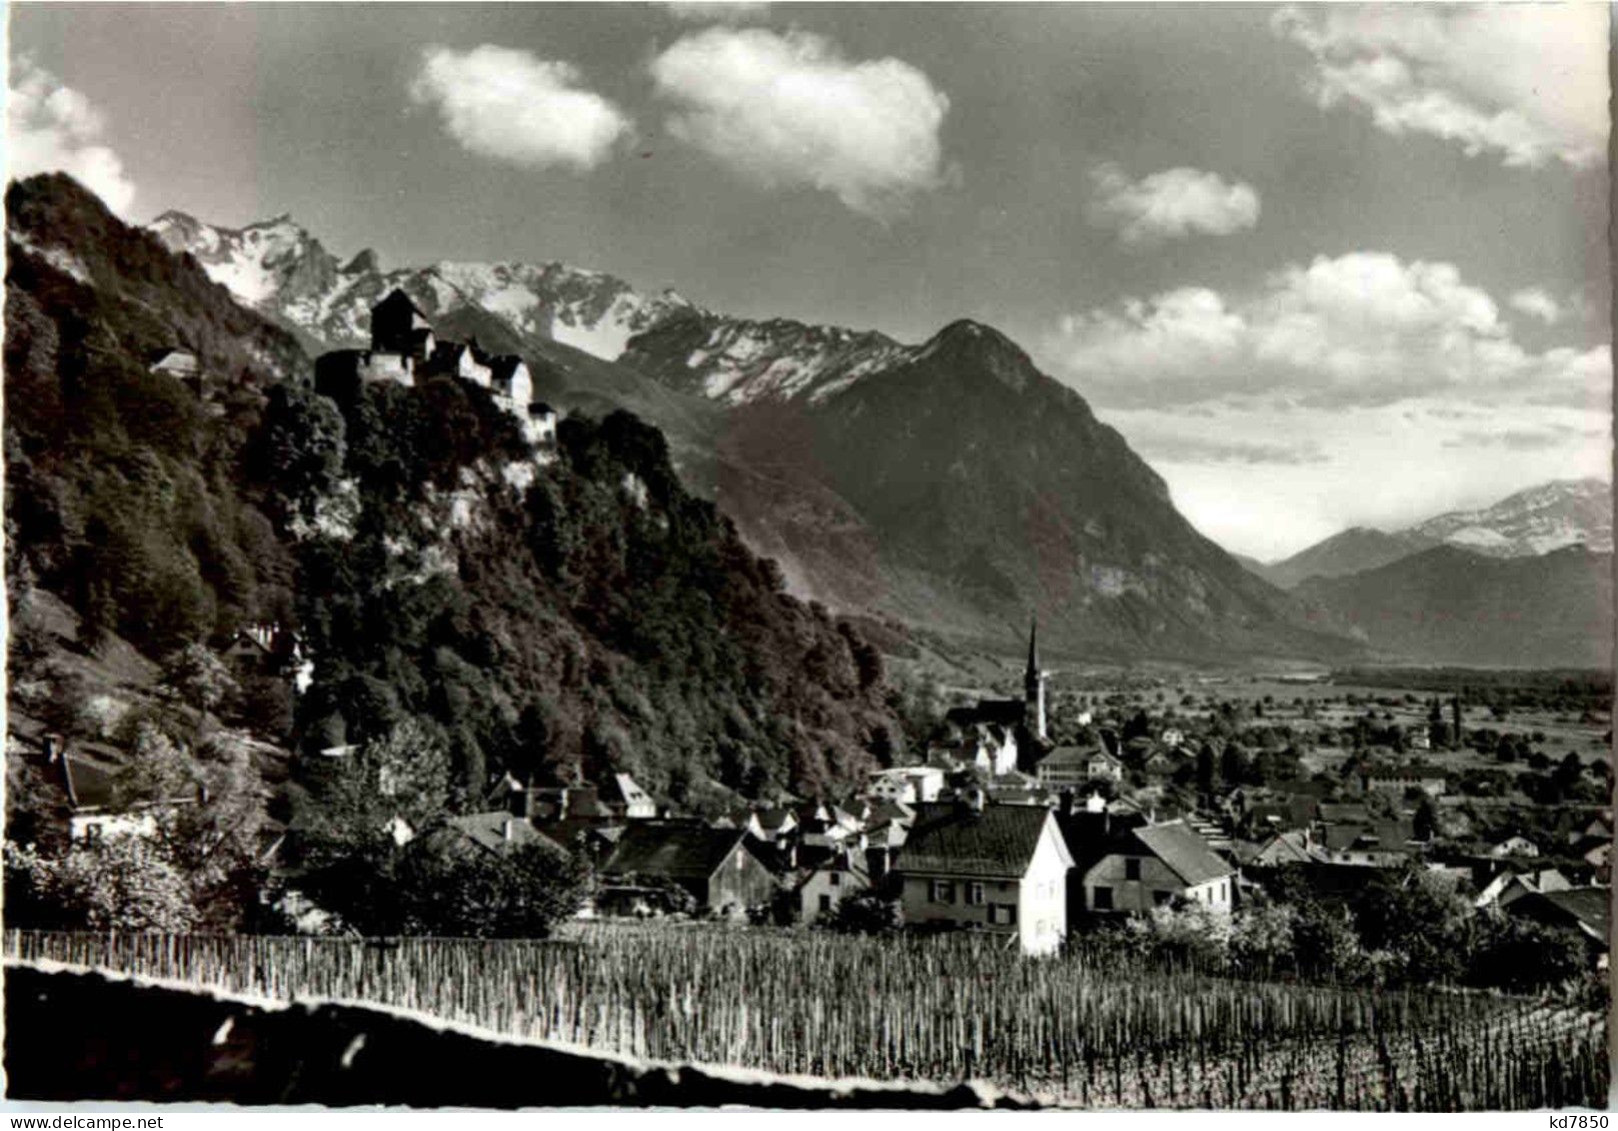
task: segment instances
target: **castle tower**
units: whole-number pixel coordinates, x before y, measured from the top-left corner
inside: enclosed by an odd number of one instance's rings
[[[1045,695],[1046,674],[1040,669],[1037,648],[1037,620],[1031,620],[1028,660],[1025,676],[1025,701],[1026,705],[1025,726],[1039,741],[1047,740],[1047,729]]]

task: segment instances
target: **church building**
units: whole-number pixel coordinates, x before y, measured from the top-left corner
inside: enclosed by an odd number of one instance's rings
[[[1015,740],[1017,769],[1027,772],[1046,755],[1049,749],[1046,689],[1048,674],[1040,666],[1037,645],[1037,623],[1031,621],[1027,663],[1024,675],[1024,696],[1020,699],[983,699],[972,706],[955,708],[946,713],[946,721],[968,734],[980,727],[996,727],[1010,730]]]

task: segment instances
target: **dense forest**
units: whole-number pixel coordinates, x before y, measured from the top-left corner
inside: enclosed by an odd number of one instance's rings
[[[316,382],[292,335],[237,304],[187,256],[173,257],[151,235],[123,224],[71,179],[52,174],[9,187],[5,358],[8,564],[13,602],[34,586],[62,597],[79,615],[88,647],[114,633],[157,662],[198,641],[221,649],[245,623],[272,622],[295,632],[315,666],[315,684],[301,697],[269,687],[244,707],[259,734],[299,751],[372,740],[413,721],[450,750],[458,807],[474,807],[501,771],[552,783],[596,778],[609,769],[627,770],[666,799],[703,809],[742,795],[831,790],[902,743],[879,655],[852,624],[785,594],[779,570],[748,552],[729,521],[680,485],[661,434],[627,413],[564,419],[550,462],[542,462],[484,388],[449,377],[410,387]],[[190,349],[203,363],[199,389],[147,368],[153,350]]]

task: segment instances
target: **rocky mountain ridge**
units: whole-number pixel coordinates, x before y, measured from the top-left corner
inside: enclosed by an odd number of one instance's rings
[[[1274,563],[1254,563],[1248,568],[1273,583],[1290,590],[1311,577],[1340,577],[1381,567],[1439,545],[1450,545],[1488,557],[1507,559],[1537,556],[1580,544],[1595,553],[1612,553],[1612,492],[1606,481],[1591,478],[1553,481],[1520,491],[1485,508],[1449,512],[1393,532],[1355,526]]]
[[[449,333],[530,357],[537,394],[586,412],[627,405],[665,429],[682,476],[713,496],[754,550],[776,558],[794,591],[835,608],[886,617],[974,641],[1020,646],[1030,611],[1039,616],[1048,646],[1108,659],[1343,654],[1347,642],[1304,626],[1299,606],[1250,575],[1178,515],[1164,483],[1075,392],[1039,371],[1023,350],[989,326],[966,320],[952,322],[923,344],[905,345],[882,334],[778,319],[730,319],[671,295],[649,296],[612,276],[571,267],[449,264],[384,273],[368,255],[352,271],[283,220],[226,233],[170,216],[156,226],[162,237],[255,304],[315,340],[338,346],[363,336],[364,311],[387,287],[401,286]]]

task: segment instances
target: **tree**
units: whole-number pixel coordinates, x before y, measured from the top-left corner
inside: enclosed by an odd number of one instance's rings
[[[1512,992],[1532,992],[1577,978],[1588,966],[1584,941],[1570,930],[1541,924],[1501,913],[1496,907],[1481,917],[1481,941],[1471,967],[1471,979],[1479,985],[1496,987]]]
[[[98,930],[181,932],[193,929],[200,919],[186,878],[161,850],[138,836],[126,835],[75,845],[61,856],[50,856],[9,844],[6,849],[8,921],[21,925],[13,897],[25,908],[50,918],[35,925]]]
[[[1250,975],[1270,976],[1278,968],[1292,960],[1295,945],[1294,930],[1296,914],[1288,904],[1269,903],[1246,909],[1235,916],[1230,942],[1230,956],[1241,972]]]
[[[1213,748],[1206,740],[1200,747],[1196,762],[1196,780],[1199,791],[1205,795],[1210,795],[1215,791],[1216,777],[1216,759]]]
[[[894,934],[900,927],[900,915],[897,901],[875,890],[870,890],[843,900],[829,916],[823,915],[816,920],[816,925],[843,934],[881,935]]]
[[[589,888],[589,871],[583,862],[554,846],[542,842],[519,845],[508,850],[490,851],[474,844],[448,829],[420,838],[403,847],[398,869],[400,929],[406,934],[520,938],[546,938],[556,923],[574,915],[583,903]]]
[[[249,467],[259,482],[272,486],[277,495],[278,508],[286,514],[311,513],[315,500],[332,489],[342,472],[346,451],[344,418],[333,401],[304,387],[284,382],[271,387],[256,442],[248,451]]]

